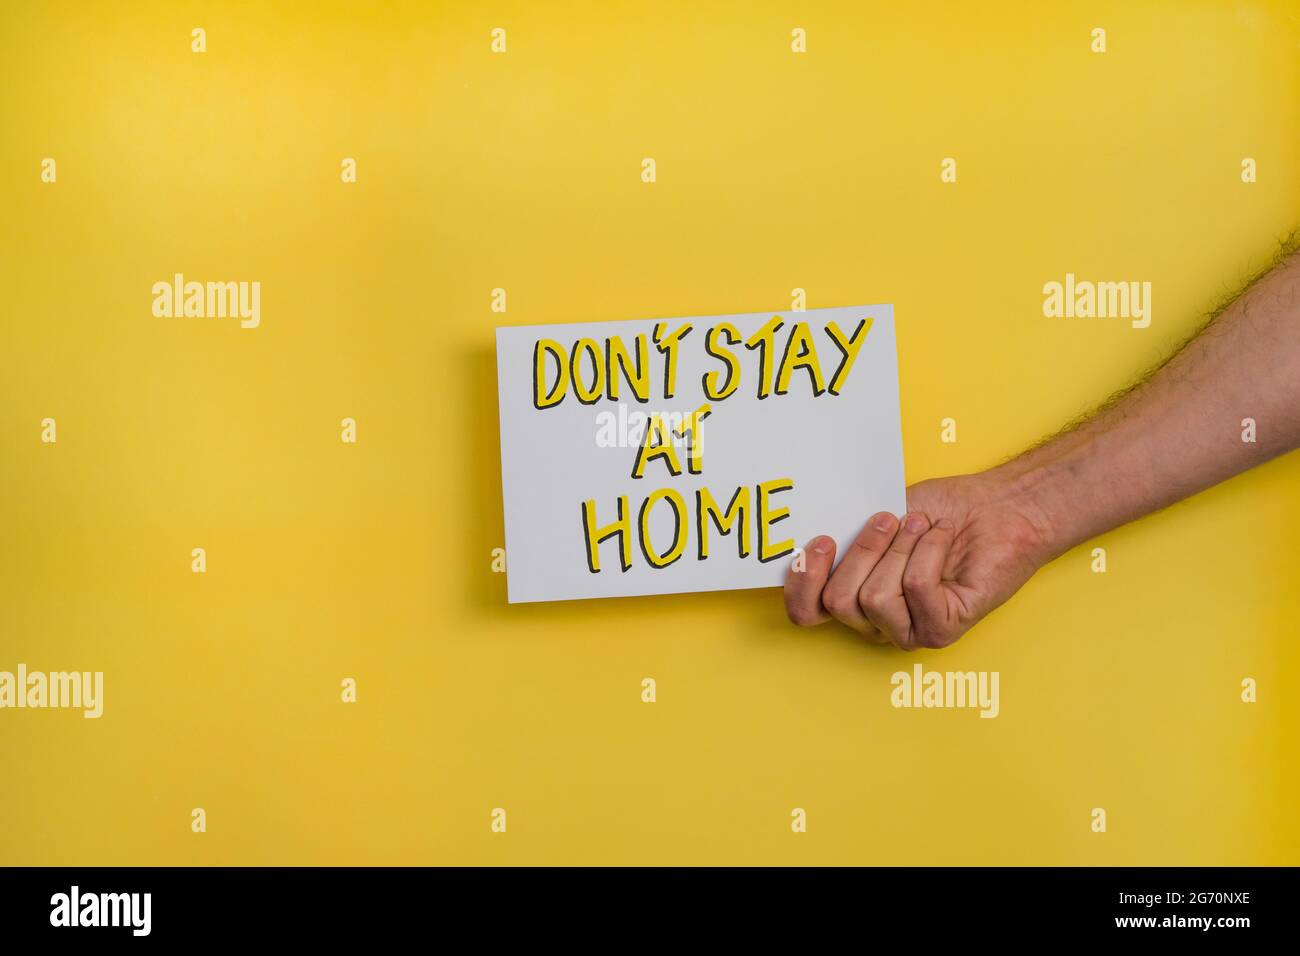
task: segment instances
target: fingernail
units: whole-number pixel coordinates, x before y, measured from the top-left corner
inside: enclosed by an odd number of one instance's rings
[[[906,517],[905,527],[908,532],[913,533],[918,533],[925,530],[927,522],[923,515],[913,514]]]
[[[810,544],[810,549],[815,553],[824,555],[832,552],[832,543],[831,539],[825,536],[821,536],[814,539]]]
[[[872,520],[872,527],[879,531],[886,532],[893,532],[895,519],[890,513],[880,513]]]

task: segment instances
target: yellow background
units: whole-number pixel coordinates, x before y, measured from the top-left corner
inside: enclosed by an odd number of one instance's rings
[[[910,656],[865,646],[844,630],[793,628],[773,590],[510,607],[490,559],[502,539],[493,327],[782,309],[801,286],[811,307],[890,301],[896,305],[908,480],[991,466],[1129,381],[1187,333],[1211,305],[1267,259],[1300,210],[1300,3],[1169,2],[1100,4],[218,3],[4,4],[0,19],[0,281],[0,669],[104,670],[105,717],[53,710],[0,711],[0,863],[499,863],[1298,864],[1300,460],[1295,454],[1064,556],[952,650]],[[1002,715],[891,709],[888,676],[920,660],[927,668],[1000,670]],[[1153,282],[1153,325],[1044,319],[1041,286],[1070,270],[1082,278]],[[152,318],[150,286],[175,274],[262,283],[262,324]],[[1109,573],[1090,573],[1089,548],[1108,548]],[[340,442],[341,418],[357,418],[359,444]],[[340,183],[342,157],[357,158],[359,182]],[[207,548],[208,573],[190,573],[191,548]],[[492,288],[508,289],[508,314],[489,311]],[[58,444],[40,443],[42,418],[58,420]],[[939,442],[943,417],[958,420],[959,442]],[[1090,832],[1091,808],[1108,810],[1108,833]],[[939,182],[944,156],[957,158],[958,183]],[[508,54],[488,49],[495,26],[508,29]],[[489,813],[507,808],[508,833],[490,833]],[[791,833],[791,808],[807,809],[808,833]],[[792,28],[807,29],[808,53],[791,54]],[[658,182],[640,182],[641,158],[657,159]],[[338,699],[346,676],[360,684],[355,706]],[[1246,676],[1259,681],[1259,703],[1240,702]],[[658,680],[658,703],[640,703],[645,676]],[[57,159],[57,184],[39,182],[45,156]],[[1258,160],[1259,183],[1240,181],[1245,156]],[[193,27],[207,29],[207,53],[189,51]],[[193,807],[206,808],[208,832],[191,833]],[[1108,52],[1089,51],[1096,26],[1108,30]]]

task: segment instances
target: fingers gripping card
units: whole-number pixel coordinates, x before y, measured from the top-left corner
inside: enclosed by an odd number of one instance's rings
[[[876,305],[795,312],[506,328],[496,330],[508,594],[511,603],[777,586],[807,540],[822,532],[836,538],[841,556],[870,514],[884,509],[901,515],[905,502],[893,306]]]

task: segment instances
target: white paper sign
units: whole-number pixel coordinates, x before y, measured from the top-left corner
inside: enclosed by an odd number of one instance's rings
[[[873,305],[791,312],[497,329],[497,351],[508,592],[511,603],[778,586],[799,549],[815,534],[831,534],[841,555],[873,512],[906,509],[892,305]]]

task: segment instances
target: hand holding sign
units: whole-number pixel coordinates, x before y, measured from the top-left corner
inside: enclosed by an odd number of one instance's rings
[[[849,541],[864,507],[902,508],[903,486],[892,311],[888,305],[803,312],[497,330],[509,594],[512,602],[779,585],[785,559],[810,529],[836,527]]]
[[[1052,546],[1043,534],[1044,520],[1024,497],[1012,493],[1015,478],[997,471],[930,480],[910,487],[907,493],[910,512],[899,518],[885,511],[870,517],[836,568],[836,541],[822,535],[810,541],[806,565],[801,572],[787,574],[785,589],[786,608],[791,621],[807,627],[835,619],[879,644],[891,643],[904,650],[953,644],[976,622],[1015,593],[1052,554]]]

